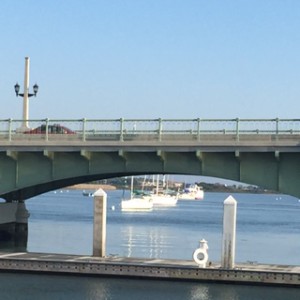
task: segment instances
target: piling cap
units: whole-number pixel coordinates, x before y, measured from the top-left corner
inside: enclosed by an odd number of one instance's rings
[[[106,194],[104,190],[100,188],[100,189],[97,190],[94,194],[94,196],[106,196]]]
[[[205,239],[201,239],[200,242],[200,248],[207,250],[209,249],[207,242]]]
[[[224,201],[224,204],[229,205],[234,205],[238,202],[232,197],[234,196],[229,195],[231,196],[227,197]]]

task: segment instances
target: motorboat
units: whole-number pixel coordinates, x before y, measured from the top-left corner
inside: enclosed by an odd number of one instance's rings
[[[82,192],[83,196],[92,197],[94,196],[94,192],[85,191],[85,190]]]
[[[179,193],[178,197],[179,199],[190,200],[202,200],[204,197],[204,193],[203,188],[195,184],[187,184],[184,189],[182,193]]]

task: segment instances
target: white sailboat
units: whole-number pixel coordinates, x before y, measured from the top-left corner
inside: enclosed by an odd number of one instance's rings
[[[157,175],[157,179],[155,193],[152,194],[151,197],[154,206],[174,206],[177,204],[178,196],[179,195],[172,193],[168,192],[167,193],[168,189],[164,190],[162,187],[162,190],[159,186],[159,175]],[[163,186],[164,188],[164,184],[163,182]],[[164,183],[164,178],[163,181]]]
[[[151,197],[142,195],[138,197],[135,196],[133,192],[133,177],[132,175],[131,180],[130,199],[126,200],[124,198],[121,202],[121,207],[122,211],[145,211],[152,210],[153,206],[153,202],[151,198]]]

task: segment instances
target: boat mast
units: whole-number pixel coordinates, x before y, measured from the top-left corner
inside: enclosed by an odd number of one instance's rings
[[[131,176],[131,195],[130,193],[131,196],[131,200],[133,197],[133,176]]]

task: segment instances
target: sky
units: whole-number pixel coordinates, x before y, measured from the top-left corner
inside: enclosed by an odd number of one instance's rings
[[[1,40],[0,77],[0,119],[22,119],[22,99],[14,94],[14,83],[19,82],[23,91],[25,56],[30,57],[30,90],[35,82],[40,86],[37,97],[30,98],[29,119],[113,119],[124,118],[153,119],[162,118],[166,119],[273,118],[299,118],[300,101],[300,0],[292,0],[114,0],[45,0],[41,2],[33,0],[0,0],[0,36]]]

